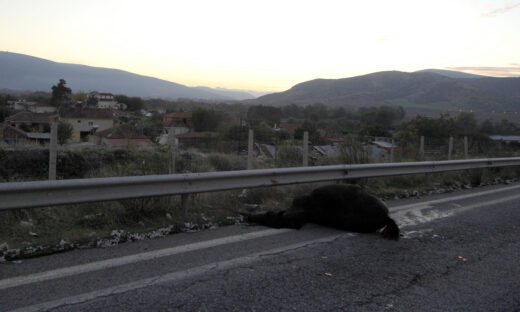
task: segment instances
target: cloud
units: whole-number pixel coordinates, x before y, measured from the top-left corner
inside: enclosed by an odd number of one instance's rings
[[[513,67],[447,67],[446,70],[451,70],[464,72],[481,75],[487,76],[498,77],[520,77],[520,64],[512,64],[510,65],[517,65]]]
[[[483,13],[482,16],[482,17],[489,18],[497,17],[498,16],[506,13],[518,7],[520,7],[520,3],[512,3],[514,4],[509,4],[504,7],[491,10],[491,11]]]

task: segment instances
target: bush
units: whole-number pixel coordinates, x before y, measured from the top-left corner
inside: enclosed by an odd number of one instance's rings
[[[213,167],[214,167],[216,171],[229,171],[233,169],[232,163],[231,162],[229,158],[223,155],[219,154],[210,154],[208,158],[208,160]]]
[[[297,146],[287,145],[282,145],[277,148],[276,155],[276,167],[295,167],[302,166],[303,161],[303,157],[301,148]]]

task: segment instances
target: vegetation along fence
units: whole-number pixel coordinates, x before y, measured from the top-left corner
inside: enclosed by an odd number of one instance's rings
[[[141,176],[43,181],[0,183],[0,210],[38,207],[54,205],[68,204],[170,195],[182,195],[183,205],[185,209],[187,194],[280,185],[313,182],[347,180],[352,179],[426,173],[427,174],[456,170],[479,169],[520,165],[520,157],[506,158],[468,159],[462,160],[410,162],[322,166],[232,171]]]

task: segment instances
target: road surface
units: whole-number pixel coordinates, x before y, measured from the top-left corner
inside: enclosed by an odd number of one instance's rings
[[[360,234],[343,232],[310,224],[301,230],[279,229],[242,225],[225,227],[201,232],[177,234],[158,239],[134,242],[103,249],[85,249],[12,263],[0,264],[0,311],[512,311],[520,311],[520,184],[485,187],[416,199],[389,201],[391,213],[401,227],[403,237],[398,241],[389,241],[376,234]]]

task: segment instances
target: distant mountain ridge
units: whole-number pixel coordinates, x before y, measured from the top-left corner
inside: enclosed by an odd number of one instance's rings
[[[393,106],[402,106],[411,114],[425,114],[436,115],[440,112],[453,111],[474,111],[480,113],[516,112],[520,111],[520,78],[497,78],[491,77],[451,78],[454,72],[426,70],[412,73],[395,71],[379,72],[350,78],[336,79],[317,79],[298,84],[286,91],[263,96],[247,102],[266,105],[282,106],[291,104],[304,105],[319,103],[349,107],[360,107],[386,105]],[[470,74],[461,73],[456,76],[465,76]]]
[[[109,92],[115,94],[122,94],[133,96],[173,99],[188,99],[214,101],[225,101],[251,99],[256,97],[245,92],[229,91],[224,89],[200,88],[188,87],[180,84],[146,76],[135,74],[122,70],[87,66],[83,65],[60,63],[22,54],[0,51],[0,89],[5,89],[21,91],[44,91],[49,92],[51,87],[56,84],[58,80],[62,78],[66,80],[68,85],[74,92],[81,91],[88,92],[92,91]]]
[[[466,73],[462,72],[448,70],[434,69],[424,69],[416,72],[429,72],[452,78],[471,79],[489,77],[487,76],[479,75]]]

